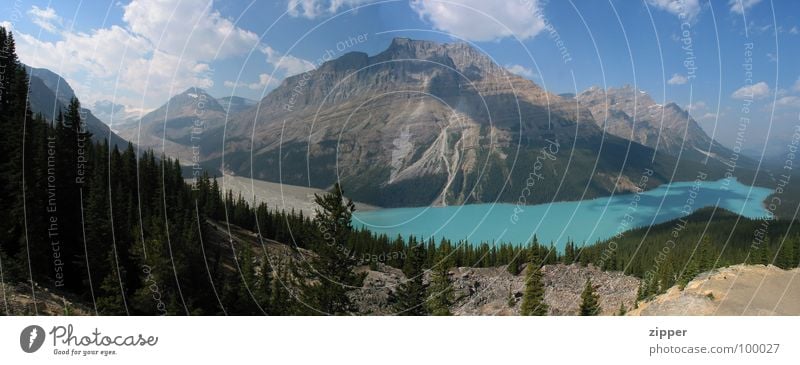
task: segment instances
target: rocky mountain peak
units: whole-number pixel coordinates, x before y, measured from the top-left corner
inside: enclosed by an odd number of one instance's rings
[[[442,43],[426,40],[418,40],[407,38],[394,38],[387,49],[374,57],[375,61],[379,62],[389,60],[422,60],[436,62],[446,67],[450,67],[472,79],[480,74],[499,73],[506,72],[503,68],[499,66],[487,55],[469,44],[464,42],[448,43]]]
[[[613,87],[606,89],[594,86],[579,94],[579,99],[590,107],[597,104],[603,104],[616,105],[624,109],[628,110],[632,113],[634,106],[637,108],[645,108],[658,105],[647,92],[636,88],[629,84],[616,88]]]
[[[681,156],[701,161],[708,155],[697,151],[706,151],[712,145],[712,154],[719,156],[729,155],[730,151],[713,141],[691,117],[687,111],[673,102],[663,104],[656,103],[649,94],[630,85],[620,87],[604,89],[595,86],[577,95],[582,106],[589,108],[598,124],[609,132],[623,138],[628,138],[651,147],[658,146],[659,150],[677,156],[683,151],[689,150]]]
[[[213,97],[203,89],[198,87],[190,87],[181,93],[174,96],[163,106],[171,109],[176,108],[181,108],[193,105],[197,108],[201,108],[206,110],[210,110],[224,112],[224,108],[219,103],[216,98]]]

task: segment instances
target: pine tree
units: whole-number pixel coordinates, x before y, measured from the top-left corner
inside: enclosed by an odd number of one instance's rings
[[[520,259],[520,255],[522,255],[522,251],[516,253],[512,253],[512,256],[507,266],[507,271],[511,274],[515,276],[519,275],[520,271],[520,265],[519,263]]]
[[[573,242],[569,240],[568,240],[565,246],[564,253],[564,255],[562,259],[563,263],[568,265],[574,262],[575,260],[575,246]]]
[[[698,262],[700,261],[697,254],[689,259],[685,267],[678,280],[678,285],[680,290],[683,290],[688,283],[696,277],[699,273],[699,269]]]
[[[622,302],[621,304],[620,302],[620,307],[617,314],[620,316],[624,316],[627,312],[627,310]]]
[[[261,260],[261,266],[260,264],[258,283],[257,281],[255,297],[260,307],[268,314],[272,314],[273,312],[271,303],[272,291],[273,290],[272,281],[273,272],[267,255],[264,255]]]
[[[289,289],[294,285],[289,273],[294,270],[288,267],[292,263],[286,263],[280,259],[275,262],[276,272],[275,278],[272,282],[272,287],[270,301],[271,315],[293,315],[298,307],[293,294]]]
[[[100,288],[99,298],[97,300],[97,307],[100,314],[105,315],[124,315],[129,313],[123,297],[123,293],[119,278],[124,276],[124,272],[114,264],[110,271],[102,281]],[[113,251],[109,251],[108,256],[108,261],[115,261]]]
[[[238,275],[238,279],[232,284],[237,292],[235,296],[238,300],[233,303],[233,307],[230,308],[234,314],[245,315],[251,315],[262,314],[263,307],[261,309],[256,291],[256,274],[251,250],[243,244],[236,248]]]
[[[700,273],[713,269],[714,263],[716,259],[713,249],[711,239],[709,235],[704,235],[699,248],[697,268],[698,268],[698,273]]]
[[[636,306],[638,306],[638,301],[644,300],[646,297],[645,287],[644,280],[641,280],[639,285],[637,289],[636,300]]]
[[[319,313],[335,315],[352,313],[356,310],[347,293],[363,284],[364,275],[353,272],[358,260],[349,254],[348,241],[352,229],[351,222],[352,213],[356,210],[353,202],[344,198],[342,189],[337,182],[330,192],[322,195],[315,195],[315,201],[317,205],[315,221],[317,228],[317,241],[314,246],[317,256],[313,258],[307,263],[302,271],[306,274],[307,280],[301,282],[303,300]]]
[[[406,276],[406,281],[399,285],[397,292],[393,296],[395,312],[399,315],[412,315],[419,316],[427,314],[427,309],[425,305],[427,286],[423,283],[424,269],[423,267],[426,255],[424,246],[421,243],[408,249],[408,257],[405,261],[403,270]]]
[[[449,245],[440,245],[437,258],[437,262],[432,269],[430,282],[427,293],[428,298],[426,303],[428,312],[432,315],[439,316],[451,315],[450,308],[454,301],[454,291],[449,276],[449,269],[451,266],[451,258],[449,258],[450,250]]]
[[[587,279],[585,287],[581,295],[581,299],[580,310],[579,312],[581,316],[594,316],[599,315],[600,310],[599,301],[599,296],[595,293],[590,279]]]
[[[542,272],[541,271],[541,260],[535,247],[531,251],[531,256],[526,269],[526,277],[524,294],[520,310],[520,314],[524,316],[544,316],[548,314],[548,307],[544,300],[545,291]]]

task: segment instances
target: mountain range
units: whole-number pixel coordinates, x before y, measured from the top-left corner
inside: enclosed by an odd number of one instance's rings
[[[226,173],[303,186],[326,188],[339,181],[353,199],[383,207],[462,204],[485,202],[519,202],[527,204],[590,198],[637,190],[637,184],[649,188],[671,181],[692,180],[703,170],[712,178],[722,178],[726,160],[732,152],[709,137],[684,109],[673,103],[658,105],[647,94],[631,87],[603,90],[595,87],[577,95],[556,95],[494,63],[487,55],[464,43],[447,43],[395,38],[386,50],[374,55],[353,51],[323,64],[311,71],[287,78],[258,103],[235,97],[216,99],[197,87],[188,89],[141,119],[141,130],[137,122],[119,133],[140,146],[164,151],[187,164],[197,162]],[[651,176],[641,184],[642,172],[653,170]]]
[[[627,85],[620,88],[612,88],[604,89],[593,87],[581,93],[576,97],[580,105],[589,109],[599,126],[614,135],[634,141],[673,156],[701,161],[708,159],[726,160],[730,158],[733,152],[708,136],[688,112],[672,101],[664,105],[656,103],[648,93]]]

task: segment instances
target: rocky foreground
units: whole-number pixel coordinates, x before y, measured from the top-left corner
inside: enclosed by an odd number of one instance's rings
[[[800,315],[800,269],[784,270],[771,265],[734,265],[702,274],[690,282],[682,291],[677,286],[647,302],[640,302],[639,308],[632,311],[628,315]]]
[[[633,308],[640,279],[617,272],[605,272],[593,266],[584,267],[576,264],[568,265],[558,264],[544,266],[545,300],[549,307],[549,315],[577,315],[580,302],[580,295],[587,279],[591,279],[599,296],[603,315],[611,315],[616,313],[622,304],[627,308]],[[456,301],[451,310],[455,315],[519,315],[520,306],[525,278],[524,274],[512,275],[507,271],[505,266],[490,268],[470,268],[466,267],[452,268],[450,272],[455,292]],[[389,293],[406,278],[401,270],[383,265],[379,265],[377,270],[368,270],[365,266],[359,270],[367,273],[363,288],[353,295],[362,313],[368,314],[387,315],[394,313],[388,302]]]

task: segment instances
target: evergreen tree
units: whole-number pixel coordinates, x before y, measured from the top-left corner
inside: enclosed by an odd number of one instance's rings
[[[644,300],[646,297],[644,280],[642,280],[639,285],[637,289],[636,300],[636,305],[638,308],[638,301]]]
[[[794,260],[795,254],[794,252],[795,248],[795,241],[791,238],[787,237],[783,240],[781,240],[781,244],[780,249],[777,254],[775,258],[775,265],[783,269],[790,269],[796,267]]]
[[[109,273],[102,281],[100,288],[99,298],[97,300],[97,307],[100,314],[107,315],[124,315],[129,314],[123,297],[123,293],[119,278],[124,274],[119,267],[113,265]],[[108,255],[108,261],[115,261],[112,250]]]
[[[275,262],[276,272],[275,280],[272,280],[272,286],[270,302],[271,315],[292,315],[298,307],[290,288],[293,284],[289,272],[293,271],[288,268],[289,264],[282,261],[283,260],[279,260]]]
[[[704,235],[701,241],[699,249],[698,260],[697,266],[699,273],[714,269],[714,263],[716,259],[716,256],[714,252],[710,235]]]
[[[238,300],[232,301],[233,306],[231,309],[235,314],[252,315],[262,314],[263,308],[261,308],[256,290],[256,274],[251,249],[241,244],[236,250],[236,255],[238,271],[238,279],[232,283],[233,288],[236,292],[234,296]]]
[[[700,260],[697,256],[693,256],[695,257],[690,258],[685,267],[678,280],[678,285],[680,290],[683,290],[688,283],[696,277],[699,273],[699,267],[698,263]]]
[[[564,264],[568,265],[574,262],[575,261],[576,253],[575,247],[574,243],[570,240],[567,240],[564,251],[564,255],[562,259]]]
[[[350,313],[356,310],[347,293],[363,284],[364,275],[353,272],[357,262],[356,258],[349,254],[348,239],[352,230],[351,221],[352,213],[356,210],[353,202],[344,198],[342,189],[337,182],[330,192],[322,195],[315,195],[315,201],[317,205],[315,221],[317,228],[317,241],[314,246],[317,256],[309,260],[310,264],[306,264],[303,270],[308,279],[300,282],[304,302],[312,306],[314,310],[324,314],[337,315]]]
[[[521,252],[517,252],[519,253],[512,253],[512,257],[509,262],[507,266],[507,271],[514,276],[519,275],[520,271],[520,264],[519,264]]]
[[[424,245],[421,243],[408,249],[408,256],[405,262],[403,270],[406,276],[407,280],[398,286],[397,293],[393,294],[394,308],[398,315],[414,315],[419,316],[427,314],[425,303],[427,287],[423,281],[424,268],[423,267],[426,255]]]
[[[268,314],[273,314],[273,309],[271,303],[272,292],[273,288],[272,283],[273,272],[268,258],[265,254],[261,260],[261,265],[260,265],[258,282],[257,282],[255,295],[258,305]]]
[[[537,249],[532,249],[530,259],[526,269],[526,277],[524,294],[520,310],[520,314],[524,316],[543,316],[548,314],[548,307],[544,300],[545,291],[542,272],[541,274],[541,261],[538,255]]]
[[[621,304],[620,302],[620,307],[617,314],[620,316],[624,316],[627,312],[627,310],[622,302]]]
[[[581,295],[581,301],[580,308],[579,312],[581,316],[594,316],[599,315],[600,310],[599,301],[599,296],[595,292],[590,279],[587,279],[584,290]]]
[[[438,252],[437,262],[432,269],[430,283],[427,293],[427,310],[431,315],[440,316],[451,315],[450,308],[453,304],[454,300],[454,291],[449,276],[449,269],[451,266],[451,260],[449,257],[450,251],[449,244],[445,245],[440,245]]]

